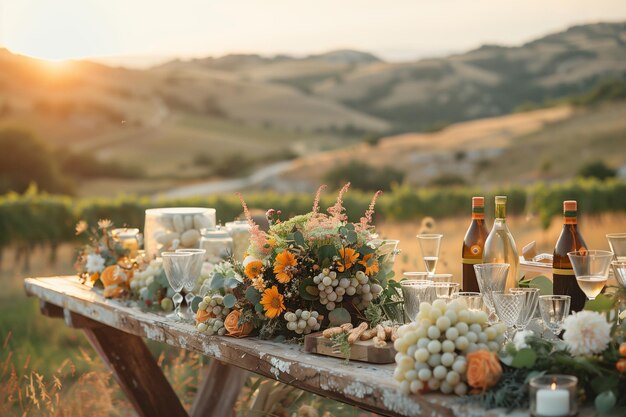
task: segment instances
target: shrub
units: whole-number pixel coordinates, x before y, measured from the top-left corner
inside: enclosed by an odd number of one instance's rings
[[[577,175],[584,178],[595,178],[601,180],[616,177],[617,171],[609,167],[602,161],[594,161],[586,164],[579,169]]]
[[[346,182],[351,182],[353,188],[362,191],[375,191],[379,190],[390,191],[392,184],[401,184],[404,178],[405,173],[392,167],[386,166],[381,168],[377,168],[358,161],[352,161],[347,164],[335,167],[326,173],[324,180],[330,187],[338,189]]]
[[[0,171],[0,195],[14,190],[19,193],[25,192],[31,183],[36,183],[41,190],[57,193],[71,193],[72,190],[70,184],[60,171],[56,159],[50,149],[42,141],[29,131],[15,128],[5,128],[0,130]]]

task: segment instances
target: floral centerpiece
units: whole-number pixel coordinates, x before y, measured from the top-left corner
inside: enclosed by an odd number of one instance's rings
[[[349,222],[343,206],[343,196],[349,187],[347,183],[339,193],[336,203],[324,213],[320,212],[319,201],[323,186],[318,189],[311,212],[284,220],[280,219],[280,211],[270,210],[266,213],[271,226],[267,232],[263,231],[254,223],[244,200],[242,204],[251,228],[250,244],[243,262],[225,263],[218,267],[210,282],[210,293],[200,302],[196,320],[198,329],[203,332],[241,336],[256,333],[265,338],[275,337],[296,338],[328,326],[351,322],[393,319],[393,306],[397,301],[397,283],[391,279],[393,259],[384,240],[379,239],[372,224],[375,204],[380,193],[375,194],[369,207],[359,222]]]
[[[158,307],[167,311],[173,308],[171,297],[173,293],[169,286],[160,260],[153,260],[149,262],[141,256],[131,259],[129,249],[123,247],[122,243],[113,237],[113,223],[107,219],[100,219],[96,227],[91,227],[84,221],[80,221],[76,226],[76,235],[87,238],[87,243],[79,248],[74,266],[81,282],[103,289],[103,295],[108,298],[124,299],[139,302],[142,307]]]

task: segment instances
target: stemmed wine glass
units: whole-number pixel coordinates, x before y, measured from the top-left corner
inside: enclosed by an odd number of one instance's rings
[[[539,297],[539,306],[544,325],[549,328],[557,338],[560,332],[561,332],[564,319],[568,316],[570,311],[571,297],[566,295],[543,295]]]
[[[206,253],[206,249],[177,249],[175,253],[184,253],[191,254],[190,264],[185,277],[183,286],[186,292],[185,299],[187,305],[190,312],[194,313],[192,306],[192,302],[195,296],[193,293],[194,288],[201,273],[204,260]]]
[[[415,321],[419,308],[420,303],[425,302],[432,302],[434,297],[434,292],[432,282],[428,280],[402,280],[400,284],[403,296],[405,314],[409,318],[411,322]]]
[[[592,250],[588,251],[579,251],[567,252],[575,274],[578,285],[590,300],[594,300],[604,287],[608,279],[609,269],[614,255],[613,252],[598,250]]]
[[[421,250],[425,268],[429,276],[435,274],[435,272],[438,260],[441,240],[443,236],[442,234],[419,234],[417,237]]]
[[[511,293],[523,295],[523,300],[522,311],[519,317],[519,321],[516,324],[516,329],[524,331],[534,316],[538,304],[539,288],[512,288],[508,291]]]
[[[185,285],[185,278],[189,275],[188,271],[191,261],[193,255],[191,253],[169,252],[164,252],[161,254],[163,261],[163,266],[168,282],[174,291],[175,293],[172,299],[175,308],[174,312],[166,316],[169,318],[178,318],[182,319],[187,318],[182,312],[180,307],[184,298],[180,293]]]
[[[495,291],[503,292],[505,288],[510,264],[504,263],[486,263],[484,264],[478,264],[474,265],[476,276],[480,291],[484,296],[483,300],[489,311],[489,319],[490,323],[495,323],[497,320],[492,294]]]
[[[505,293],[502,291],[493,291],[492,296],[496,312],[501,321],[507,326],[506,335],[507,338],[510,342],[515,331],[515,327],[519,322],[524,302],[524,294],[520,293]]]

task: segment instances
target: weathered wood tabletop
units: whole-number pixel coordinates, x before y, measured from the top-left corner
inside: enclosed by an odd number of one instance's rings
[[[68,325],[83,330],[94,347],[113,372],[124,391],[141,416],[228,416],[236,399],[248,371],[330,398],[387,416],[417,416],[440,417],[465,416],[501,416],[503,412],[495,410],[488,411],[459,405],[457,397],[440,395],[406,396],[397,392],[397,386],[392,377],[394,365],[371,365],[305,353],[300,346],[276,343],[252,338],[240,339],[199,334],[193,325],[168,320],[163,315],[126,306],[119,302],[105,299],[96,292],[78,282],[76,277],[29,278],[25,280],[26,294],[40,298],[41,313],[53,317],[63,317]],[[210,364],[208,374],[189,415],[184,409],[141,338],[146,338],[216,358]],[[517,417],[528,416],[528,412],[520,411],[508,415]]]

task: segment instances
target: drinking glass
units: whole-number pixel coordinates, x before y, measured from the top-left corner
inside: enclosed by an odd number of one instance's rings
[[[508,274],[509,264],[505,263],[486,263],[484,264],[478,264],[474,265],[476,276],[480,291],[484,296],[483,300],[489,311],[489,320],[491,324],[497,321],[497,316],[495,316],[495,308],[492,295],[493,291],[504,291]]]
[[[431,274],[433,275],[428,275],[427,279],[431,280],[434,283],[439,283],[452,282],[452,279],[453,275],[451,274]]]
[[[438,260],[441,240],[443,236],[442,234],[419,234],[417,237],[421,250],[425,268],[429,275],[435,274],[436,267]]]
[[[608,278],[609,270],[613,256],[613,252],[598,250],[592,250],[588,251],[578,251],[568,252],[568,256],[572,265],[578,284],[581,289],[587,296],[591,300],[595,299],[597,295],[601,292],[605,285]]]
[[[612,261],[611,263],[614,273],[615,278],[619,285],[623,287],[624,288],[626,288],[626,261]]]
[[[564,319],[568,316],[570,311],[571,297],[566,295],[543,295],[539,297],[539,306],[544,325],[553,332],[555,336],[558,336],[561,331]]]
[[[414,272],[408,271],[410,272],[405,272],[403,273],[403,277],[407,280],[426,280],[429,273],[425,272]]]
[[[614,257],[616,261],[622,261],[626,262],[626,233],[612,233],[606,235],[611,251],[614,253]]]
[[[193,291],[200,276],[206,252],[206,249],[177,249],[175,253],[186,253],[191,254],[190,264],[185,277],[183,286],[186,292],[185,299],[188,309],[191,313],[195,313],[192,307],[192,302],[195,296]]]
[[[164,252],[161,254],[163,261],[163,267],[168,281],[175,293],[172,298],[175,308],[174,312],[166,316],[169,318],[187,318],[185,314],[182,313],[180,307],[184,297],[180,294],[185,284],[185,277],[189,274],[188,271],[192,257],[192,253]]]
[[[512,336],[515,332],[515,327],[519,321],[524,301],[524,295],[521,293],[505,293],[501,291],[493,291],[492,294],[494,304],[496,312],[499,318],[507,327],[506,336],[509,341],[512,340]]]
[[[528,325],[534,316],[538,304],[539,288],[512,288],[508,291],[511,293],[518,294],[523,294],[523,302],[522,311],[520,315],[518,323],[516,325],[517,330],[524,330]]]
[[[458,292],[452,295],[452,299],[461,299],[465,300],[468,310],[473,311],[483,311],[483,306],[484,304],[483,299],[483,295],[479,292]]]
[[[454,294],[458,292],[460,288],[460,284],[451,282],[433,282],[432,285],[435,291],[435,295],[437,299],[443,299],[447,301],[451,300]]]
[[[405,313],[412,322],[415,321],[417,313],[419,312],[419,305],[423,302],[432,302],[434,297],[434,293],[431,281],[425,280],[402,280],[400,283],[403,296]]]

